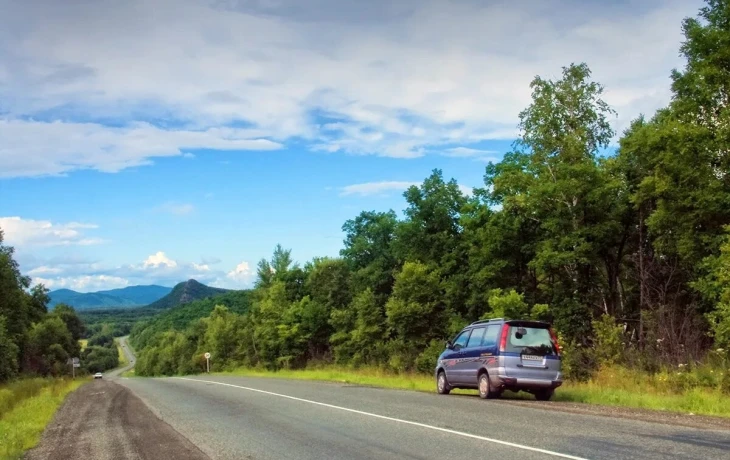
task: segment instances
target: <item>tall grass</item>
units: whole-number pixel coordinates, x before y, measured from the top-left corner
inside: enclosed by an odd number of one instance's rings
[[[723,373],[712,369],[700,368],[680,372],[667,370],[653,375],[616,366],[602,368],[591,380],[584,383],[568,382],[556,390],[554,400],[559,401],[658,410],[685,413],[730,417],[730,407],[719,383],[708,386],[695,385],[691,382],[701,382],[704,374]],[[377,368],[364,368],[356,369],[328,366],[298,370],[283,370],[275,372],[258,369],[241,368],[216,374],[256,377],[273,377],[289,379],[325,381],[398,389],[431,392],[435,391],[435,380],[432,376],[415,373],[398,374]],[[505,392],[503,399],[534,399],[530,394]],[[723,375],[716,375],[716,382],[723,382]],[[476,393],[469,390],[457,390],[458,393]]]
[[[11,408],[0,415],[0,459],[11,459],[20,458],[23,452],[35,446],[39,440],[43,431],[67,395],[83,384],[87,380],[47,379],[29,379],[12,383],[2,388],[17,396]],[[5,407],[9,407],[6,403]]]

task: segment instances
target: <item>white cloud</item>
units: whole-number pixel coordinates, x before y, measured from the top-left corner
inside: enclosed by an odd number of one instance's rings
[[[74,245],[85,246],[103,243],[103,239],[92,237],[86,235],[86,230],[98,229],[98,225],[74,222],[62,223],[54,223],[50,221],[42,220],[25,219],[16,216],[14,217],[0,217],[0,228],[4,233],[5,242],[9,245],[21,247],[36,246],[40,247],[57,246],[70,246]]]
[[[246,287],[250,287],[257,273],[253,270],[247,262],[243,261],[237,265],[234,269],[230,271],[226,274],[226,278],[232,282],[225,285],[230,286],[234,286],[239,288]]]
[[[614,123],[619,130],[641,111],[650,112],[669,101],[669,71],[683,63],[678,56],[682,19],[697,12],[702,0],[587,2],[576,0],[518,0],[445,2],[436,0],[369,1],[315,0],[304,5],[300,0],[204,2],[196,0],[173,0],[109,2],[0,1],[0,94],[6,119],[0,123],[0,176],[29,176],[60,173],[86,168],[112,172],[148,163],[155,157],[181,155],[185,149],[264,150],[297,138],[320,150],[407,158],[420,156],[440,145],[472,145],[482,139],[513,139],[519,111],[530,102],[529,81],[536,75],[555,78],[564,64],[586,61],[594,71],[594,78],[606,85],[606,99],[621,115]],[[122,127],[103,127],[105,121]]]
[[[94,123],[52,122],[0,119],[0,137],[3,141],[0,147],[0,177],[54,175],[81,169],[94,169],[105,172],[116,172],[129,167],[151,164],[151,158],[181,155],[183,149],[202,148],[224,150],[269,150],[279,148],[280,144],[264,139],[256,138],[256,134],[246,130],[223,128],[210,128],[202,131],[182,130],[164,130],[146,123],[135,123],[125,128],[109,127]]]
[[[100,275],[83,275],[72,277],[58,277],[54,278],[34,277],[32,281],[36,284],[43,284],[48,289],[53,290],[65,288],[81,292],[89,292],[126,287],[130,282],[126,279],[114,276]]]
[[[185,215],[191,214],[195,210],[195,206],[191,204],[187,203],[181,203],[167,202],[155,209],[162,212],[180,216]]]
[[[396,181],[382,181],[378,182],[372,182],[349,185],[341,188],[340,196],[356,195],[363,196],[383,195],[388,192],[399,191],[403,191],[407,189],[411,186],[417,186],[421,184],[418,182]]]
[[[443,151],[443,155],[453,157],[476,157],[493,156],[498,154],[498,152],[491,150],[483,150],[471,148],[463,147],[455,147]]]
[[[146,258],[142,265],[143,268],[161,268],[159,267],[173,268],[177,267],[177,262],[167,257],[164,252],[158,250],[158,252]]]

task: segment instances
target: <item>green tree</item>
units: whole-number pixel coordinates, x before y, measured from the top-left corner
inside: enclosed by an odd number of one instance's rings
[[[85,326],[77,314],[73,307],[59,302],[54,308],[51,314],[60,318],[66,325],[73,339],[77,341],[82,338],[85,332]]]
[[[59,317],[49,316],[42,321],[34,325],[29,332],[27,354],[28,370],[44,375],[58,375],[65,372],[64,369],[68,368],[66,360],[71,357],[78,357],[80,350],[78,342],[74,341],[64,322]]]
[[[520,114],[521,137],[515,145],[519,150],[506,156],[499,168],[494,168],[488,182],[493,188],[493,196],[502,198],[504,212],[521,215],[538,223],[534,256],[528,265],[536,271],[536,278],[551,305],[559,329],[572,338],[588,336],[592,314],[607,309],[613,314],[618,307],[613,303],[619,298],[610,289],[617,290],[615,279],[619,274],[597,268],[608,265],[619,271],[621,255],[616,244],[616,234],[621,235],[622,227],[614,215],[620,182],[609,176],[598,157],[599,150],[606,147],[614,134],[607,119],[613,112],[602,98],[603,86],[590,80],[591,72],[584,63],[563,68],[562,78],[556,81],[536,77],[532,83],[532,104]]]
[[[353,292],[359,292],[367,288],[371,288],[379,304],[384,305],[392,291],[394,280],[394,274],[398,269],[400,264],[395,254],[394,245],[396,238],[396,230],[399,224],[395,212],[391,210],[383,213],[373,211],[363,212],[354,219],[346,221],[342,228],[345,233],[344,247],[339,254],[345,259],[353,274]]]
[[[401,271],[397,274],[393,292],[385,307],[388,325],[394,334],[395,341],[392,345],[392,360],[391,365],[396,368],[412,368],[418,354],[427,347],[431,339],[443,339],[446,335],[449,316],[440,285],[438,272],[419,262],[406,262]]]
[[[18,348],[9,336],[5,327],[5,318],[0,315],[0,383],[14,378],[18,372]]]

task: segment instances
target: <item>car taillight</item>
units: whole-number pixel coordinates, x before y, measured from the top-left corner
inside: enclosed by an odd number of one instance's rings
[[[557,353],[559,356],[561,351],[560,348],[559,343],[557,337],[555,333],[551,327],[550,332],[550,334]]]
[[[501,333],[500,343],[500,347],[499,348],[500,352],[504,352],[506,348],[508,335],[509,328],[509,324],[504,324]]]

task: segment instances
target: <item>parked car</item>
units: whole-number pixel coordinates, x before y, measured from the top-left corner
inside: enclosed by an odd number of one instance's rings
[[[448,394],[453,388],[478,389],[482,399],[499,397],[504,390],[519,391],[526,391],[535,395],[536,399],[547,401],[553,396],[555,389],[563,383],[560,349],[556,336],[548,323],[529,320],[506,320],[502,318],[478,321],[464,328],[453,340],[447,342],[446,349],[438,358],[435,373],[438,394]]]
[[[94,379],[102,379],[102,373],[98,372],[95,374],[94,375]]]

